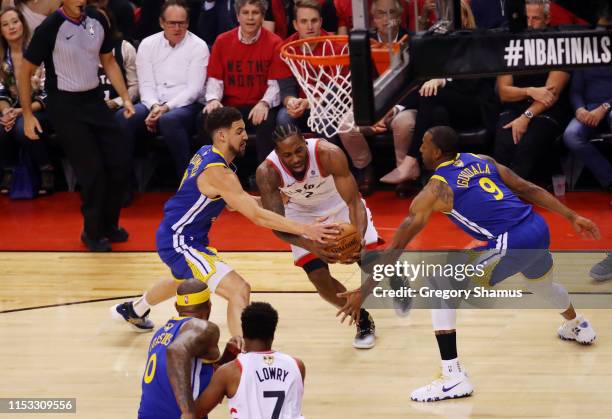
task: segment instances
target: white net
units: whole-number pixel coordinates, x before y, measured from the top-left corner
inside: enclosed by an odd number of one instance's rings
[[[352,89],[348,61],[348,45],[346,41],[342,42],[335,39],[324,39],[315,44],[303,43],[296,45],[288,45],[285,51],[292,56],[281,55],[282,59],[286,62],[304,93],[309,104],[310,114],[307,122],[312,131],[330,138],[340,132],[347,132],[353,129],[354,125],[353,108],[351,93]],[[320,64],[320,60],[311,58],[327,57],[341,55],[347,57],[344,64]]]

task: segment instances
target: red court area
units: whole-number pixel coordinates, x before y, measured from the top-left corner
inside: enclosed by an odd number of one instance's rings
[[[0,197],[0,251],[86,251],[79,239],[82,225],[79,207],[80,199],[77,193],[63,192],[47,197],[24,201],[12,201],[4,196]],[[545,210],[538,209],[550,225],[553,250],[599,250],[612,248],[612,195],[598,192],[573,192],[562,198],[563,202],[594,221],[599,225],[602,235],[600,240],[582,239],[562,217]],[[281,251],[289,249],[288,245],[277,239],[270,231],[252,224],[240,214],[225,211],[214,224],[211,233],[211,244],[221,251]],[[113,251],[155,251],[155,232],[162,216],[163,203],[170,197],[170,193],[146,193],[137,195],[130,207],[123,210],[121,223],[130,233],[129,242],[113,245]],[[471,247],[477,243],[456,227],[443,214],[434,214],[428,226],[408,247],[414,249],[457,249]],[[410,200],[397,200],[392,192],[377,192],[366,200],[372,212],[375,224],[382,238],[388,240],[406,215],[410,204]]]

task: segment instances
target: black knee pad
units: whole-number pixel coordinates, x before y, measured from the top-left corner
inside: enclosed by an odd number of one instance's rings
[[[328,269],[328,264],[322,260],[318,258],[316,258],[304,264],[302,267],[307,274],[309,274],[315,270],[323,268]]]

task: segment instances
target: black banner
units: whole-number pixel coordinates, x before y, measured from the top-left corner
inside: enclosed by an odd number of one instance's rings
[[[410,42],[410,64],[413,79],[447,78],[468,78],[492,76],[511,73],[515,74],[541,72],[553,70],[605,66],[612,66],[612,30],[548,31],[530,31],[522,33],[510,33],[506,31],[492,30],[490,31],[461,31],[443,35],[431,34],[416,35]]]

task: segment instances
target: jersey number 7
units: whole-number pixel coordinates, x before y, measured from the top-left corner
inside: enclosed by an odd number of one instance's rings
[[[274,409],[272,413],[271,419],[278,419],[280,416],[280,412],[281,412],[285,397],[285,391],[263,391],[263,398],[277,398],[276,403]]]

